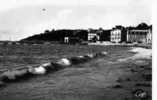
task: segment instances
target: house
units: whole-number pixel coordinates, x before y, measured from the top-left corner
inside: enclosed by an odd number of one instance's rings
[[[146,44],[151,43],[152,43],[152,25],[148,26],[146,23],[142,23],[140,24],[136,27],[128,27],[127,30],[127,42],[134,43],[132,42],[144,43],[148,43]]]
[[[146,43],[151,44],[152,42],[152,30],[150,29],[147,35],[146,39]]]
[[[126,32],[127,32],[125,27],[121,26],[122,25],[118,25],[112,29],[110,33],[110,41],[114,43],[125,42],[126,42]]]
[[[64,37],[64,43],[71,44],[81,43],[81,41],[79,37]]]
[[[150,25],[149,28],[148,35],[147,33],[147,38],[146,42],[149,44],[152,44],[152,25]]]
[[[132,29],[127,31],[127,42],[131,42],[131,43],[135,42],[142,43],[152,43],[152,29],[150,28],[146,28],[148,29]]]
[[[100,37],[97,30],[92,29],[88,29],[88,41],[94,42],[99,41]]]
[[[110,41],[110,34],[111,30],[104,30],[101,28],[97,29],[99,30],[89,29],[88,32],[88,41],[95,41],[93,42],[99,41],[103,42],[104,41]]]
[[[148,30],[144,30],[135,29],[131,30],[128,30],[127,33],[127,42],[129,42],[134,43],[132,42],[144,43],[148,40],[147,39]]]
[[[110,36],[111,40],[110,38],[111,42],[118,43],[121,41],[121,36],[122,32],[121,29],[115,28],[114,27],[111,31],[111,38]]]
[[[64,37],[64,43],[69,43],[69,37]]]

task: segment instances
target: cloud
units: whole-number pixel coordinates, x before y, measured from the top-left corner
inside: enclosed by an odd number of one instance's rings
[[[57,15],[57,19],[60,20],[67,20],[68,16],[69,18],[71,13],[72,15],[72,10],[70,9],[64,9],[60,11],[59,12]]]
[[[138,5],[151,5],[152,0],[0,0],[0,9],[1,7],[0,11],[7,10],[14,8],[16,8],[24,6],[33,6],[46,5],[50,5],[55,6],[53,5],[62,6],[87,6],[91,5],[102,6],[123,6]]]
[[[5,2],[0,3],[0,39],[9,39],[10,36],[14,40],[20,39],[31,35],[36,34],[43,32],[44,32],[45,29],[51,29],[55,28],[59,29],[64,28],[97,28],[101,27],[106,28],[111,28],[116,25],[118,24],[127,25],[125,26],[132,25],[136,25],[143,21],[148,23],[149,25],[151,22],[151,0],[106,0],[71,0],[37,0],[5,0],[3,1]]]

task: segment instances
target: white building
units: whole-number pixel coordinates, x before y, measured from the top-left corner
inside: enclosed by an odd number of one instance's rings
[[[95,38],[97,42],[98,41],[100,40],[100,36],[98,35],[98,31],[97,30],[89,29],[88,32],[88,41],[94,41],[92,40],[96,41],[94,40]]]
[[[111,40],[110,38],[111,42],[117,43],[121,41],[121,35],[122,33],[120,29],[114,28],[115,29],[111,30]]]
[[[127,35],[127,42],[133,42],[131,43],[135,42],[146,43],[151,43],[152,41],[152,34],[150,30],[150,29],[141,30],[137,29],[132,29],[134,30],[128,30]]]
[[[89,33],[88,36],[88,41],[92,41],[94,37],[98,38],[96,39],[99,40],[99,36],[95,33]]]
[[[69,43],[69,37],[64,37],[64,43]]]
[[[149,44],[153,43],[152,42],[152,31],[149,29],[146,39],[146,42]]]

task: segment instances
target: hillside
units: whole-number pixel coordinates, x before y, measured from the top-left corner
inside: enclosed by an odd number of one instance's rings
[[[88,34],[87,30],[73,30],[67,29],[63,29],[61,30],[54,30],[48,31],[50,30],[45,30],[45,32],[40,34],[35,34],[37,35],[30,36],[26,38],[21,40],[22,41],[37,41],[35,40],[40,41],[62,41],[65,39],[63,38],[67,36],[70,37],[77,37],[83,40],[87,40],[87,34]]]

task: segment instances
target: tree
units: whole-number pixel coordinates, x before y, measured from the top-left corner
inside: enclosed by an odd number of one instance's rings
[[[50,32],[48,29],[44,31],[45,34]]]
[[[144,23],[141,23],[135,28],[140,29],[148,29],[149,27],[146,23],[142,22]]]

